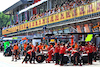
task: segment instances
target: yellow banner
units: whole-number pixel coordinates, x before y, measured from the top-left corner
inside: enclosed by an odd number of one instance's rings
[[[42,18],[37,20],[22,24],[18,26],[13,27],[2,31],[2,35],[3,35],[16,32],[19,31],[26,30],[31,28],[35,28],[41,26],[54,23],[59,22],[70,19],[77,17],[79,17],[87,15],[94,13],[100,12],[100,1],[98,1],[85,5],[79,6],[79,7],[64,11],[65,12],[61,12],[47,17]]]

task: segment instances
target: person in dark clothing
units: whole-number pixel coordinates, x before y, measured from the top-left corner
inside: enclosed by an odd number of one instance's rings
[[[28,50],[24,59],[22,62],[23,64],[25,60],[25,62],[26,64],[28,60],[31,64],[32,51],[32,49],[31,49],[29,50]]]
[[[82,66],[81,63],[80,55],[79,52],[75,52],[73,56],[74,58],[74,62],[73,63],[74,65],[78,65],[79,62],[81,67]]]
[[[92,64],[93,53],[93,49],[92,45],[89,45],[88,43],[86,50],[88,54],[88,64]]]
[[[93,53],[89,53],[88,56],[88,63],[91,64],[92,64]]]
[[[65,44],[63,44],[60,48],[59,55],[60,53],[60,66],[63,66],[64,62],[63,64],[63,60],[66,48],[65,49]]]
[[[30,50],[31,49],[32,49],[31,45],[29,45],[29,42],[26,48],[26,51]]]
[[[35,49],[36,51],[36,46],[32,48],[32,56],[30,60],[30,63],[32,63],[32,60],[35,65],[35,58],[36,60],[35,56],[36,57]]]
[[[24,46],[24,50],[23,54],[25,57],[27,50],[26,49],[28,45],[27,46],[27,42],[26,42],[22,45]]]
[[[56,64],[55,65],[59,64],[59,58],[60,60],[59,55],[60,45],[58,43],[55,47],[54,52],[55,52]]]
[[[93,57],[95,62],[96,62],[97,50],[96,45],[93,45]]]
[[[82,66],[81,63],[81,59],[79,58],[81,58],[79,50],[79,47],[77,48],[76,49],[74,44],[72,47],[68,48],[68,51],[71,51],[71,55],[73,59],[72,61],[74,66],[77,65],[78,65],[79,62],[81,67]]]
[[[18,44],[15,44],[13,48],[14,53],[15,57],[16,60],[14,61],[17,61],[18,55],[18,48],[19,50]]]

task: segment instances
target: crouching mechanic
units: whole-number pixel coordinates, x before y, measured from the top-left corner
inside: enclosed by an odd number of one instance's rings
[[[80,60],[81,56],[78,50],[74,49],[73,50],[72,52],[74,59],[73,65],[75,65],[73,66],[78,65],[79,62],[81,67],[82,66],[81,63],[81,58]]]
[[[26,55],[23,61],[22,62],[23,64],[24,60],[26,64],[28,60],[29,62],[30,60],[32,55],[31,51],[32,53],[32,49],[31,49],[27,51],[26,54]]]
[[[46,63],[50,63],[50,62],[52,59],[52,55],[54,51],[54,50],[53,46],[48,52],[48,58],[46,59]]]

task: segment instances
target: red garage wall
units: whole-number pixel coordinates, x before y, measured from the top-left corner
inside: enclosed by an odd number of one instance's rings
[[[35,8],[37,7],[33,8],[33,14],[36,14],[37,8]],[[34,3],[33,4],[37,3],[38,1],[42,1],[40,0],[34,0]]]

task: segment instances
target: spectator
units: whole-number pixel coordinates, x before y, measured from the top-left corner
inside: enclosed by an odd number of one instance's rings
[[[32,21],[33,16],[30,16],[32,17],[28,20],[31,21]]]
[[[52,13],[53,15],[55,12],[55,8],[53,8]]]
[[[54,15],[52,14],[58,13],[62,11],[69,10],[76,7],[90,3],[95,1],[99,1],[97,0],[66,0],[66,2],[63,2],[61,6],[60,5],[56,5],[56,7],[52,9],[48,10],[47,10],[44,12],[40,14],[41,13],[38,14],[34,14],[36,15],[31,16],[29,21],[30,21],[41,18],[45,16]],[[14,27],[15,26],[19,24],[25,23],[25,20],[24,20],[19,23],[17,22],[13,25],[9,25],[5,27],[1,28],[4,30],[8,28]]]
[[[90,0],[88,0],[87,3],[90,3]]]
[[[50,15],[53,15],[53,10],[51,8],[51,12]]]
[[[57,11],[58,13],[61,12],[61,8],[59,6]]]
[[[58,8],[55,7],[55,13],[57,13]]]
[[[49,16],[51,14],[51,10],[49,10],[48,12]]]
[[[49,15],[47,10],[46,9],[45,16],[48,16]]]
[[[34,20],[35,16],[36,15],[33,15],[32,20]]]
[[[44,17],[44,11],[42,14],[42,17]]]
[[[84,0],[81,1],[82,3],[83,6],[85,3],[85,1]]]

